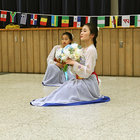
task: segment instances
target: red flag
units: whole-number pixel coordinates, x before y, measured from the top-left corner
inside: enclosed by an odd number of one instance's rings
[[[73,27],[81,27],[81,17],[75,16],[74,17]]]
[[[67,16],[62,16],[61,28],[62,27],[69,27],[69,17]]]
[[[31,15],[30,24],[33,25],[37,25],[37,14],[33,14]]]
[[[7,15],[7,11],[1,11],[0,21],[2,21],[6,22]]]
[[[45,26],[47,25],[47,19],[48,21],[47,17],[41,17],[40,24],[40,25]]]
[[[85,22],[85,24],[90,23],[90,16],[87,16]]]

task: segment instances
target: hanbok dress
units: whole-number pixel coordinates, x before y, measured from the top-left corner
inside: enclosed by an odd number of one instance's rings
[[[74,73],[76,78],[71,79],[68,81],[67,81],[57,89],[47,96],[39,99],[36,99],[30,102],[31,105],[36,106],[40,106],[44,107],[49,106],[65,106],[78,105],[89,104],[106,102],[110,101],[110,98],[106,96],[100,94],[97,77],[96,73],[94,72],[95,64],[96,66],[97,53],[96,49],[94,45],[90,45],[89,47],[85,48],[82,49],[83,53],[82,59],[81,59],[80,63],[76,62],[74,64],[72,68],[72,72]]]
[[[60,69],[57,65],[56,67],[56,63],[58,62],[54,61],[55,57],[56,50],[57,52],[61,47],[61,45],[57,45],[55,46],[54,47],[50,53],[47,59],[47,63],[48,65],[43,79],[42,84],[45,86],[61,86],[66,80],[65,74],[64,73],[62,69]],[[68,80],[74,77],[74,76],[70,70],[68,69],[67,73],[68,77]]]

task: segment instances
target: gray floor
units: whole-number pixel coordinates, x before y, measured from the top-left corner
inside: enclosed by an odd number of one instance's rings
[[[131,77],[100,77],[102,83],[100,89],[102,94],[110,97],[111,101],[107,103],[99,104],[88,105],[67,107],[36,107],[30,106],[29,102],[33,99],[39,98],[45,96],[55,89],[50,87],[44,89],[41,84],[41,81],[44,75],[38,74],[22,74],[0,73],[0,140],[87,140],[140,140],[140,77],[133,78]]]

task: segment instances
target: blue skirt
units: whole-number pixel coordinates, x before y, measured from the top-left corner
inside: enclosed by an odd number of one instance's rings
[[[44,86],[61,86],[65,81],[66,83],[66,80],[63,70],[62,70],[57,66],[54,64],[49,64],[45,73],[42,83]],[[68,76],[68,80],[74,78],[74,75],[68,70],[67,72]]]

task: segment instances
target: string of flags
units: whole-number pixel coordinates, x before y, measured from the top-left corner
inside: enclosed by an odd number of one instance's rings
[[[17,23],[17,19],[19,20],[18,24],[22,25],[26,25],[27,23],[27,22],[32,26],[40,26],[47,27],[49,22],[51,27],[80,27],[85,24],[91,22],[92,22],[96,23],[99,28],[103,28],[107,26],[108,27],[112,28],[116,28],[120,26],[123,27],[128,27],[132,26],[136,27],[140,27],[140,15],[129,15],[107,16],[82,16],[58,15],[39,14],[25,13],[10,11],[0,10],[0,23],[9,21],[9,23]],[[9,15],[11,16],[8,16]]]

